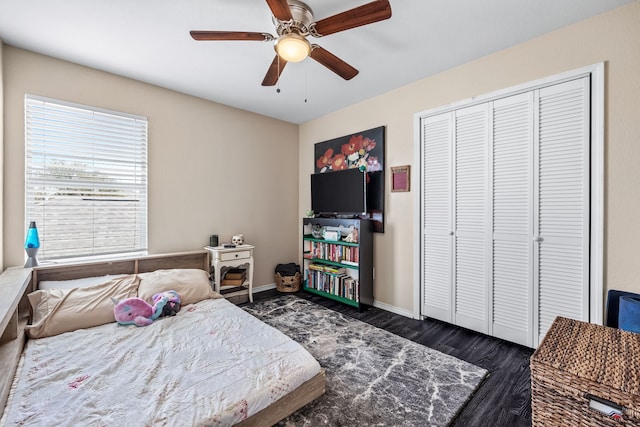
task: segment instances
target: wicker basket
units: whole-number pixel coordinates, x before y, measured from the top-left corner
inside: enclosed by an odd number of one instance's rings
[[[554,322],[540,345],[531,358],[532,410],[532,426],[640,426],[640,335],[616,329],[559,317]],[[620,416],[613,412],[607,415],[599,411],[612,409],[619,410]],[[596,410],[592,406],[601,408]]]
[[[296,292],[300,290],[301,286],[301,274],[297,273],[293,276],[281,276],[280,273],[276,273],[275,278],[276,283],[276,287],[279,292]]]

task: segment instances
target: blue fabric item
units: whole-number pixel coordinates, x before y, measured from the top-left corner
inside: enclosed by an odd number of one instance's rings
[[[619,311],[618,328],[630,332],[640,333],[640,297],[636,296],[636,297],[627,295],[625,296],[621,296],[619,300]]]
[[[619,308],[619,298],[622,296],[627,296],[640,297],[640,294],[625,291],[613,290],[609,290],[606,305],[606,315],[605,326],[616,328],[618,328]]]

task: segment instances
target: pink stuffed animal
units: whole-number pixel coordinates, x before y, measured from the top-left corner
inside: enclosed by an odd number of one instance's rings
[[[168,295],[156,301],[154,305],[152,306],[142,299],[137,297],[129,298],[119,301],[112,298],[115,304],[114,313],[116,321],[121,325],[129,325],[134,324],[138,326],[145,326],[149,325],[162,314],[164,306],[170,300]]]
[[[181,298],[177,292],[173,290],[169,290],[161,293],[154,294],[152,297],[154,304],[156,304],[165,297],[169,299],[167,301],[165,304],[160,317],[167,316],[175,316],[181,307]]]

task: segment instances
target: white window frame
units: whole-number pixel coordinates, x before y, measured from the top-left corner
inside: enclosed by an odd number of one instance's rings
[[[146,254],[148,244],[148,122],[145,117],[27,94],[25,98],[25,226],[32,221],[36,222],[41,244],[37,259],[47,262],[61,262]]]

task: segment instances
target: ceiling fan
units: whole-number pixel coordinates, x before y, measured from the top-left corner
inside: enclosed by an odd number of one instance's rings
[[[273,21],[276,28],[277,38],[268,33],[233,31],[190,31],[191,38],[198,41],[228,41],[232,40],[243,41],[274,41],[276,55],[267,72],[262,83],[263,86],[272,86],[276,84],[287,62],[300,62],[308,56],[348,81],[357,75],[359,71],[344,61],[320,46],[311,43],[307,40],[307,36],[320,37],[391,18],[391,8],[388,0],[377,0],[332,16],[314,22],[313,12],[309,6],[298,0],[266,0],[273,15]]]

